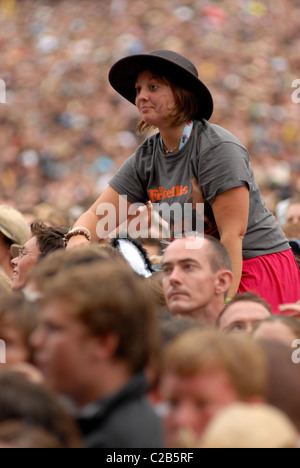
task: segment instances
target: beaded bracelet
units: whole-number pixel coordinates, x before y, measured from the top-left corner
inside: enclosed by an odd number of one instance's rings
[[[65,245],[68,245],[69,240],[73,237],[78,236],[83,236],[90,242],[92,238],[90,231],[86,228],[82,227],[76,227],[68,232],[65,236],[64,239]]]

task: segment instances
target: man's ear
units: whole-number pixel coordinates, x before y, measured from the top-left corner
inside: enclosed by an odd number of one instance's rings
[[[215,281],[216,290],[216,294],[219,295],[225,295],[229,290],[233,282],[233,273],[229,270],[221,270],[217,273],[216,278],[216,283]]]
[[[108,334],[96,336],[93,339],[93,355],[98,361],[102,361],[110,359],[114,357],[118,349],[120,340],[118,336],[113,333]]]

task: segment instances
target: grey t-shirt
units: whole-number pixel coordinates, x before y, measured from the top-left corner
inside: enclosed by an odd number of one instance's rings
[[[127,196],[129,202],[146,204],[151,201],[157,210],[162,209],[162,216],[166,211],[169,216],[168,220],[173,226],[173,236],[180,228],[182,231],[185,212],[188,203],[193,216],[187,216],[188,220],[185,225],[185,232],[198,229],[201,224],[205,233],[219,238],[219,234],[213,213],[212,206],[216,197],[221,194],[236,187],[247,186],[250,192],[250,207],[248,228],[243,245],[243,259],[248,259],[288,250],[290,246],[274,217],[266,207],[258,188],[250,162],[249,154],[246,149],[236,137],[226,130],[218,126],[204,121],[194,121],[194,132],[184,147],[176,154],[169,156],[164,155],[161,145],[159,133],[146,140],[124,164],[110,182],[110,186],[123,196]],[[178,209],[174,210],[175,214],[169,212],[164,207],[181,205],[181,219],[178,219]],[[200,206],[204,207],[201,213]],[[202,223],[198,224],[201,217]]]

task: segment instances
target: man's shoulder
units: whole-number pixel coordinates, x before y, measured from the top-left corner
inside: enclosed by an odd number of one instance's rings
[[[92,430],[84,435],[84,445],[88,448],[111,448],[115,447],[126,448],[145,448],[162,447],[162,428],[160,420],[148,403],[145,398],[138,398],[128,401],[124,401],[122,404],[112,408],[105,418],[100,418],[94,417],[93,426]]]
[[[84,418],[79,418],[79,422],[84,436],[84,445],[90,448],[95,447],[112,448],[117,446],[121,448],[148,447],[162,446],[162,437],[161,422],[148,402],[145,396],[145,379],[142,375],[138,375],[131,380],[128,386],[117,394],[99,403],[94,405],[94,411]]]

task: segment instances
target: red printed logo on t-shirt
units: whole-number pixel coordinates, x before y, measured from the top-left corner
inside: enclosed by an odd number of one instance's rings
[[[171,189],[167,190],[163,187],[159,187],[159,189],[157,190],[149,190],[150,199],[152,203],[160,202],[166,199],[174,198],[179,197],[183,195],[187,195],[189,191],[189,187],[187,186],[182,186],[176,185],[178,186],[173,186]]]

